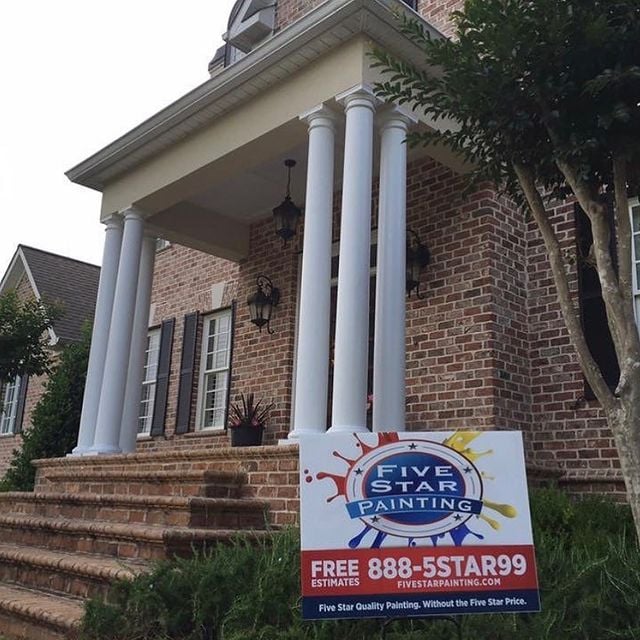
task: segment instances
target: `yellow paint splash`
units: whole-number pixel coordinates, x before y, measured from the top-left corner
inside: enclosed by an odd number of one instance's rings
[[[498,530],[501,528],[501,524],[495,520],[483,514],[479,514],[479,518],[487,522],[494,530]]]
[[[481,457],[492,454],[493,450],[482,452],[474,451],[467,446],[483,432],[461,431],[455,433],[443,442],[444,446],[448,446],[461,454],[472,462],[474,462]]]
[[[479,431],[458,431],[448,438],[444,440],[443,444],[453,449],[462,455],[470,461],[474,462],[479,458],[493,453],[493,449],[483,452],[474,451],[468,445],[483,433]],[[517,515],[517,509],[511,505],[495,503],[488,500],[482,500],[483,508],[490,509],[498,513],[507,518],[515,518]],[[495,530],[499,530],[502,525],[496,520],[482,513],[478,517],[485,521]],[[482,473],[483,477],[494,480],[495,478]]]
[[[488,508],[498,512],[505,517],[510,518],[514,518],[517,516],[517,512],[516,508],[511,505],[507,504],[500,504],[491,502],[487,500],[483,500],[483,505]]]

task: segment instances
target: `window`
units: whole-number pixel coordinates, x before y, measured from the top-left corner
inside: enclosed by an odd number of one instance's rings
[[[636,323],[640,325],[640,200],[636,198],[630,202],[630,210],[633,240],[632,240],[633,277],[633,288],[635,307]]]
[[[232,331],[232,310],[226,310],[211,315],[204,318],[203,327],[201,357],[200,366],[197,421],[197,430],[224,428],[226,419],[229,381],[229,375]]]
[[[143,380],[138,422],[138,435],[149,435],[151,431],[151,427],[154,410],[160,346],[160,329],[154,329],[148,333],[145,355]]]
[[[0,435],[7,435],[15,433],[16,418],[19,401],[19,397],[20,377],[16,377],[14,380],[0,384]]]
[[[620,373],[616,354],[610,332],[598,274],[591,254],[593,241],[590,221],[582,209],[575,204],[578,268],[579,295],[581,319],[586,342],[593,357],[600,369],[607,384],[611,390],[615,389],[618,383]],[[613,224],[613,216],[608,216],[611,223],[611,241],[610,250],[614,266],[616,266],[615,231]],[[589,400],[596,399],[593,391],[585,380],[585,398]]]

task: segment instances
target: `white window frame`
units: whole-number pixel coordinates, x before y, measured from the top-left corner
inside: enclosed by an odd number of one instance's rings
[[[634,307],[636,320],[636,324],[640,326],[640,280],[639,276],[640,266],[640,256],[636,249],[636,239],[638,243],[638,247],[640,247],[640,198],[635,197],[629,201],[629,214],[632,233],[631,242],[632,264],[632,279],[633,285]],[[637,209],[638,221],[638,231],[634,231],[634,209]]]
[[[15,434],[17,411],[19,400],[19,396],[21,379],[18,375],[13,381],[6,381],[0,384],[0,436],[9,436]]]
[[[161,335],[161,329],[157,328],[149,331],[147,337],[147,341],[145,351],[141,397],[138,414],[137,433],[137,437],[147,437],[151,434],[151,430],[155,405],[155,394],[159,362]],[[145,400],[145,393],[148,390],[149,397]]]
[[[228,402],[230,378],[231,352],[233,325],[232,308],[215,312],[204,317],[203,321],[198,382],[198,393],[196,419],[196,431],[224,431],[228,410]],[[224,395],[224,406],[223,417],[220,424],[204,425],[205,416],[206,384],[210,376],[215,376],[225,374],[225,383],[221,391]],[[229,328],[226,349],[226,358],[223,366],[206,369],[208,352],[207,352],[211,331],[211,325],[224,317],[228,318]]]

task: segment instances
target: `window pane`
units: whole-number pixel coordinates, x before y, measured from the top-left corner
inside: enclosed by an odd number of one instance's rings
[[[636,232],[640,232],[640,206],[634,206],[632,209],[633,231]]]
[[[16,379],[5,384],[2,388],[2,394],[0,398],[2,404],[0,407],[1,414],[0,425],[0,434],[9,434],[14,432],[15,422],[18,400],[18,391],[20,382],[20,378],[16,376]]]
[[[158,369],[160,342],[160,329],[152,330],[148,335],[145,354],[144,371],[138,422],[138,434],[145,435],[150,433],[154,407],[156,382]]]

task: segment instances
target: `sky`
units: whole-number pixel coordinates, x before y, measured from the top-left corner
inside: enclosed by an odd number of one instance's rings
[[[63,173],[209,78],[206,66],[221,42],[233,0],[112,0],[103,3],[84,0],[17,0],[0,2],[0,279],[20,243],[96,264],[101,262],[104,232],[99,220],[100,193],[70,182]]]

